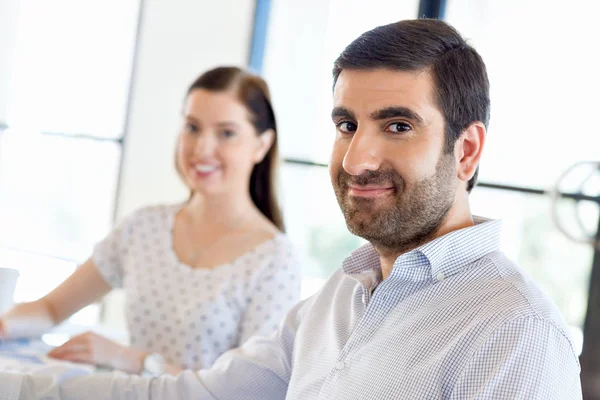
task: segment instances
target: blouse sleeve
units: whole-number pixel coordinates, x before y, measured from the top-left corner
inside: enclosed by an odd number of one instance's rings
[[[112,288],[121,288],[123,285],[124,271],[124,259],[132,243],[131,238],[133,229],[140,212],[139,211],[130,215],[122,220],[109,235],[96,245],[92,254],[92,260],[96,266],[99,273]]]
[[[289,310],[293,306],[300,300],[301,290],[301,263],[299,255],[287,239],[278,244],[272,254],[265,257],[263,261],[264,265],[254,280],[246,299],[246,308],[241,322],[239,346],[252,336],[269,336],[278,329],[280,322]]]

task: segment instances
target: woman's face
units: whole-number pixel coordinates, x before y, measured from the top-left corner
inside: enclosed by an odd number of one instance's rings
[[[259,136],[250,121],[251,116],[246,108],[238,99],[235,93],[230,91],[214,92],[203,89],[194,89],[187,97],[183,111],[183,120],[178,142],[176,157],[178,169],[188,187],[194,192],[204,195],[240,194],[249,191],[249,179],[254,165],[262,160],[271,146],[274,132],[268,131]]]

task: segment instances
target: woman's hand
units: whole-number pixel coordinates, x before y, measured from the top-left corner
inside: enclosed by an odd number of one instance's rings
[[[66,361],[91,364],[110,368],[123,371],[129,373],[136,374],[142,372],[144,359],[147,354],[141,351],[123,346],[92,332],[88,332],[74,337],[61,346],[54,349],[48,353],[49,357]]]
[[[0,317],[0,340],[5,339],[7,336],[6,328],[5,327],[5,323],[2,317]]]

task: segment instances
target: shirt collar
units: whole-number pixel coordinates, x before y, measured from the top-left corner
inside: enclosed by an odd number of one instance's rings
[[[428,275],[437,280],[442,280],[461,271],[471,263],[500,248],[501,221],[497,220],[491,220],[480,217],[474,216],[475,225],[451,232],[398,257],[392,270],[391,277],[397,276],[421,278],[422,273],[410,273],[416,267],[420,269],[424,267],[429,268]],[[343,262],[342,268],[344,273],[367,284],[377,284],[381,279],[381,270],[378,253],[371,244],[367,243],[356,250]]]

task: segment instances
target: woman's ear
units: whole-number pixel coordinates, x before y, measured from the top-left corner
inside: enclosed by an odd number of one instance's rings
[[[273,129],[269,129],[262,133],[258,137],[258,147],[256,151],[254,160],[256,164],[260,163],[264,158],[273,145],[275,138],[275,133]]]

